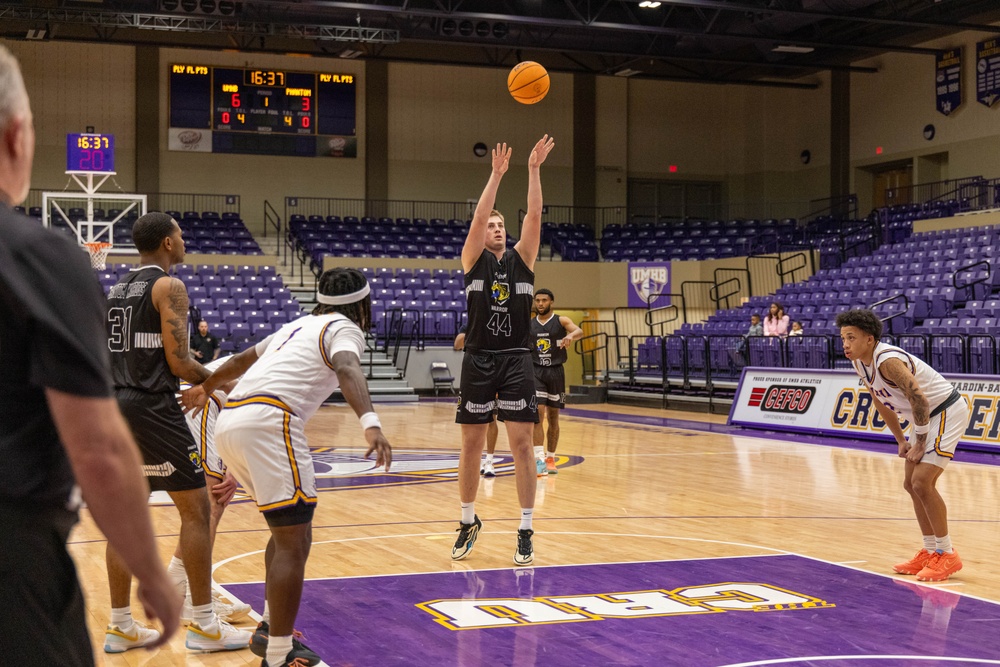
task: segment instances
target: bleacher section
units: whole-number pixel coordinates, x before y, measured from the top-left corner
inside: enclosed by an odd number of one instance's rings
[[[413,269],[361,268],[372,286],[372,309],[376,338],[380,340],[385,339],[392,317],[401,317],[405,320],[420,319],[420,341],[438,344],[450,344],[466,320],[466,303],[462,269]]]
[[[197,265],[182,264],[174,268],[174,275],[185,283],[192,306],[198,309],[201,318],[206,320],[212,333],[220,338],[223,353],[233,352],[265,337],[284,324],[302,315],[300,306],[271,266]],[[105,292],[134,267],[128,264],[109,264],[106,270],[97,273]]]
[[[796,221],[792,219],[742,220],[721,221],[689,220],[657,224],[651,222],[607,225],[602,234],[600,248],[603,258],[608,261],[681,261],[714,259],[741,256],[756,253],[776,252],[780,243],[793,242],[798,239]]]

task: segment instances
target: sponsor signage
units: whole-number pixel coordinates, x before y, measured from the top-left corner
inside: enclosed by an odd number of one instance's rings
[[[894,442],[894,438],[876,408],[867,387],[852,370],[810,370],[748,367],[744,369],[730,413],[728,424],[820,435],[832,435]],[[970,417],[965,434],[958,444],[963,448],[1000,452],[1000,377],[947,374],[945,376],[970,404]],[[910,425],[903,420],[904,432]]]
[[[671,279],[670,262],[629,262],[628,267],[628,307],[658,308],[670,305]]]
[[[962,104],[961,71],[962,49],[958,47],[947,51],[939,51],[936,55],[935,84],[937,110],[944,115],[948,116]]]

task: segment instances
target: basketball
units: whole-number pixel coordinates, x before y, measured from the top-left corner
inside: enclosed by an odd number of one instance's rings
[[[532,61],[525,61],[516,65],[509,73],[507,83],[509,92],[516,101],[523,104],[534,104],[542,100],[549,91],[549,76],[544,66]]]

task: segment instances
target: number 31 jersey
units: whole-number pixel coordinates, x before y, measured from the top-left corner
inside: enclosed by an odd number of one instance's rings
[[[532,346],[530,325],[531,309],[534,293],[534,274],[526,265],[515,249],[507,249],[499,260],[491,251],[485,249],[473,267],[465,276],[468,317],[468,323],[465,346],[468,351],[530,351]]]

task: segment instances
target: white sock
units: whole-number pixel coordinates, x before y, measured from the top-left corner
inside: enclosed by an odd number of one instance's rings
[[[923,547],[927,552],[932,553],[937,549],[936,542],[936,537],[933,535],[923,535]]]
[[[133,620],[130,606],[123,608],[112,608],[111,613],[110,624],[116,626],[121,630],[126,631],[132,627]]]
[[[475,518],[474,501],[469,503],[461,503],[461,522],[465,524],[472,524]]]
[[[265,601],[264,608],[262,616],[262,621],[270,623],[270,617],[269,606],[266,600]]]
[[[292,649],[292,636],[278,636],[270,635],[268,639],[268,644],[266,654],[266,660],[269,667],[276,667],[284,665],[288,654]]]
[[[175,556],[173,556],[168,566],[167,571],[169,579],[176,589],[179,594],[184,595],[187,582],[187,576],[183,561]]]
[[[520,523],[519,530],[532,530],[533,508],[521,508],[521,519]]]
[[[534,455],[537,460],[544,460],[544,446],[534,446]]]
[[[936,550],[940,552],[947,553],[953,553],[953,548],[949,534],[944,536],[936,539]]]
[[[208,604],[196,606],[192,604],[192,620],[199,625],[203,629],[211,625],[217,620],[214,611],[214,605],[210,601]]]
[[[485,463],[488,464],[492,464],[493,462],[493,454],[489,453],[488,452],[485,456]]]

